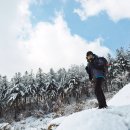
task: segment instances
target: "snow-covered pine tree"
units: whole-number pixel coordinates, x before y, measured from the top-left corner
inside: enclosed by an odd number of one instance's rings
[[[89,87],[90,87],[88,75],[86,72],[85,67],[85,65],[80,65],[79,68],[79,73],[80,87],[81,95],[84,96],[82,95],[90,96]]]
[[[114,58],[112,58],[111,54],[108,54],[107,59],[109,64],[108,68],[107,79],[107,87],[109,92],[114,90],[114,85],[113,87],[112,83],[115,78],[114,74],[115,72],[114,65],[115,61]]]
[[[59,88],[63,87],[66,82],[67,82],[66,79],[67,73],[65,69],[66,68],[62,68],[58,70],[57,73],[57,80],[59,87]]]
[[[25,91],[24,98],[25,108],[26,110],[27,100],[29,97],[29,74],[27,70],[24,75],[22,77],[22,81]]]
[[[127,82],[128,84],[130,81],[130,77],[129,79],[130,75],[130,44],[128,50],[126,50],[126,57],[128,62],[127,67],[127,72],[128,72],[126,76]]]
[[[26,89],[23,83],[22,76],[20,72],[16,73],[13,79],[14,83],[14,86],[13,91],[18,93],[19,98],[21,98],[25,95]]]
[[[4,107],[6,106],[6,100],[4,99],[6,99],[8,95],[9,83],[6,76],[3,76],[3,78],[0,74],[0,116],[2,116]]]
[[[35,76],[32,70],[29,74],[28,79],[28,88],[29,98],[29,102],[30,106],[29,104],[30,108],[32,107],[32,103],[37,102],[36,99],[36,85]]]
[[[48,79],[50,83],[53,79],[54,80],[56,81],[56,72],[52,69],[54,68],[51,68],[48,74]]]
[[[123,87],[126,83],[127,82],[125,77],[126,77],[129,64],[129,61],[128,63],[126,52],[125,53],[124,48],[121,47],[120,49],[117,49],[116,54],[116,56],[114,64],[114,73],[115,71],[114,76],[116,77],[114,83],[115,81],[116,86],[117,84],[117,89],[119,89]]]
[[[41,99],[45,97],[46,86],[45,81],[46,83],[46,74],[42,72],[42,70],[43,69],[39,68],[37,73],[36,76],[36,89],[37,99],[37,103],[38,101],[39,100],[43,100]],[[39,99],[38,100],[38,98],[39,98]]]
[[[6,98],[8,92],[9,86],[9,82],[7,78],[7,76],[2,76],[4,77],[0,77],[0,83],[1,81],[0,85],[1,91],[0,89],[1,93],[1,100],[5,98]]]
[[[16,73],[15,74],[15,75],[12,80],[14,86],[13,87],[11,90],[11,94],[12,96],[15,95],[14,101],[15,111],[15,120],[17,117],[17,113],[18,115],[19,111],[25,109],[24,101],[24,97],[26,92],[26,90],[22,81],[22,76],[20,72]]]
[[[0,101],[1,101],[3,89],[2,88],[2,76],[0,74]]]

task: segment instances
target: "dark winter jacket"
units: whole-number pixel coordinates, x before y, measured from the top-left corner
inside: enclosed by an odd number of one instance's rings
[[[89,78],[90,80],[102,77],[103,78],[107,77],[106,76],[106,74],[104,70],[104,63],[102,59],[101,61],[101,57],[100,59],[97,55],[93,54],[94,56],[94,60],[92,62],[88,62],[88,65],[86,66],[86,70],[89,76]]]

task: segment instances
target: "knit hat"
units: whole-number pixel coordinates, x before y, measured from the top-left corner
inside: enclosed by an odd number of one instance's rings
[[[86,56],[93,55],[93,52],[92,51],[88,51],[86,54]]]

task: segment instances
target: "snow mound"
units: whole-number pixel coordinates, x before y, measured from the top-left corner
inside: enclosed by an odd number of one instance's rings
[[[76,113],[73,114],[65,118],[62,122],[57,128],[56,130],[116,130],[130,130],[130,84],[129,84],[125,86],[108,102],[108,106],[110,106],[106,109],[97,109],[97,108],[86,110]]]
[[[127,107],[116,108],[100,109],[102,110],[96,109],[91,109],[76,113],[73,114],[65,118],[64,120],[56,130],[116,130],[129,130],[130,128],[130,106],[125,106]]]
[[[129,84],[125,86],[115,95],[114,96],[109,102],[108,100],[108,105],[111,106],[119,106],[130,105],[130,84]]]
[[[65,116],[61,117],[55,119],[51,121],[48,125],[56,124],[57,125],[61,124],[61,123],[65,118]]]
[[[53,117],[54,117],[53,113],[49,114],[44,116],[45,117],[38,118],[32,117],[32,116],[22,120],[19,122],[13,122],[12,125],[12,129],[10,130],[46,130],[48,126],[47,125],[51,120],[52,122]]]
[[[62,117],[60,117],[53,120],[48,124],[48,130],[51,130],[57,128],[62,122],[66,117],[64,116]]]

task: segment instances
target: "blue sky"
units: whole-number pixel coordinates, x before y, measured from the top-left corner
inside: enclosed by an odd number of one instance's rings
[[[86,65],[86,53],[89,49],[98,55],[106,57],[109,52],[114,56],[116,52],[115,50],[123,46],[126,50],[130,43],[130,0],[65,0],[15,0],[11,1],[7,0],[2,0],[4,1],[0,1],[0,57],[1,60],[0,65],[0,74],[7,75],[11,77],[17,72],[23,72],[33,70],[36,72],[40,66],[44,72],[48,72],[52,67],[55,71],[63,67],[67,69],[74,64],[79,65],[83,64]]]
[[[64,13],[64,18],[68,25],[72,34],[77,34],[87,40],[87,41],[91,41],[99,37],[103,38],[103,44],[105,45],[113,51],[115,52],[116,49],[121,47],[122,45],[126,50],[130,44],[130,19],[122,19],[116,22],[112,21],[105,11],[100,12],[98,15],[90,17],[83,21],[80,18],[75,12],[74,14],[74,9],[80,7],[80,3],[77,2],[73,0],[66,0],[65,4],[62,0],[50,0],[47,2],[43,2],[43,4],[32,4],[30,7],[30,9],[33,15],[32,19],[32,23],[34,26],[40,21],[44,21],[51,22],[52,18],[55,17],[55,13],[60,11]]]

